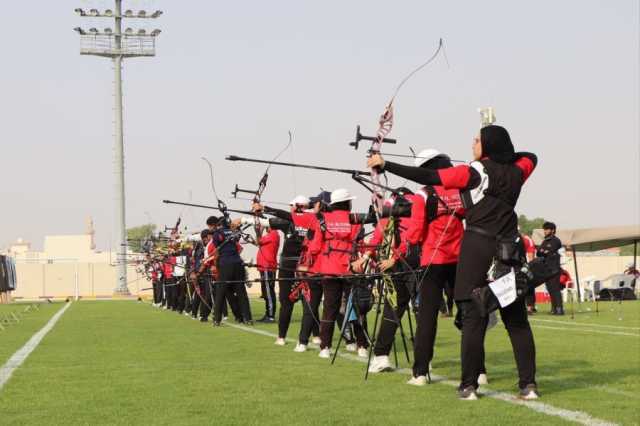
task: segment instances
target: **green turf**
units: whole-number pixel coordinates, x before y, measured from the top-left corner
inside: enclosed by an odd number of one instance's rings
[[[567,421],[486,397],[476,402],[456,401],[453,387],[443,384],[417,388],[405,385],[406,375],[390,373],[372,377],[367,383],[363,382],[364,365],[341,357],[333,367],[318,357],[315,351],[295,355],[292,343],[283,348],[273,345],[273,338],[246,332],[227,326],[216,328],[136,302],[84,302],[73,304],[0,393],[0,419],[3,424],[304,424],[559,424]],[[624,303],[621,322],[615,304],[600,304],[599,314],[587,312],[585,304],[574,320],[539,314],[533,319],[559,322],[533,321],[538,351],[538,373],[543,402],[562,408],[582,411],[599,418],[626,424],[637,424],[639,416],[640,303]],[[516,380],[514,361],[504,329],[499,326],[487,334],[487,361],[492,390],[514,393]],[[459,375],[459,336],[450,319],[441,319],[434,364],[435,373],[454,379]],[[289,336],[294,338],[299,329],[299,306]],[[276,324],[255,326],[259,330],[275,332]],[[261,312],[261,303],[253,304],[254,316]],[[613,335],[606,331],[627,333]]]
[[[0,365],[4,364],[9,357],[17,350],[24,345],[34,333],[38,331],[48,320],[62,305],[57,303],[51,304],[46,303],[37,305],[25,303],[0,305],[0,348]],[[14,320],[17,316],[18,321]]]

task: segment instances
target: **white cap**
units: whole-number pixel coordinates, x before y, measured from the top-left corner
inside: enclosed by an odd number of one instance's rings
[[[290,201],[289,205],[309,205],[310,201],[309,198],[303,195],[299,195],[294,198],[294,199]]]
[[[331,204],[335,204],[341,202],[352,200],[356,199],[358,197],[352,196],[351,196],[348,190],[343,188],[342,188],[334,190],[331,194]]]
[[[414,164],[417,168],[436,157],[441,156],[450,159],[446,154],[443,154],[439,151],[435,149],[424,149],[415,157]]]

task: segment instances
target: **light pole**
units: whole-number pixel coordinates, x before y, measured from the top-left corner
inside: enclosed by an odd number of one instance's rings
[[[149,33],[142,29],[136,32],[131,28],[122,29],[123,19],[155,19],[161,16],[163,11],[156,11],[150,14],[143,10],[136,12],[129,10],[122,11],[122,0],[115,0],[115,10],[108,9],[104,11],[75,9],[80,17],[97,18],[103,18],[114,21],[114,29],[108,28],[101,30],[92,27],[87,31],[78,26],[75,30],[80,36],[80,54],[104,57],[112,59],[114,66],[115,129],[114,137],[115,209],[116,238],[117,256],[117,280],[114,294],[129,294],[127,283],[127,245],[125,211],[124,154],[123,139],[122,84],[122,61],[126,58],[155,56],[155,44],[156,38],[161,32],[157,29]]]

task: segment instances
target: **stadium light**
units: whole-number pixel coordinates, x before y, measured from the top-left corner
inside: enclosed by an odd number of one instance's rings
[[[132,28],[128,27],[123,31],[125,19],[142,19],[157,18],[163,13],[159,10],[148,15],[146,10],[141,10],[136,13],[130,9],[123,11],[122,6],[123,0],[112,0],[116,6],[112,9],[105,9],[102,13],[95,9],[89,9],[87,13],[82,7],[74,9],[77,14],[86,18],[103,18],[112,19],[114,26],[105,28],[101,33],[97,28],[92,27],[87,31],[80,27],[73,28],[80,36],[80,54],[108,58],[113,61],[115,102],[114,162],[116,220],[115,241],[117,248],[117,265],[115,294],[129,294],[127,283],[127,246],[126,229],[124,147],[122,93],[122,63],[124,59],[139,57],[153,57],[156,53],[156,38],[160,33],[160,29],[155,29],[149,35],[143,28],[137,31]]]

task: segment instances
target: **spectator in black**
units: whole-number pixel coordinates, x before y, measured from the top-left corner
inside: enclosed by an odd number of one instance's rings
[[[537,248],[537,256],[546,258],[556,266],[560,271],[560,254],[557,252],[562,248],[562,244],[560,240],[556,235],[556,225],[550,221],[543,224],[543,229],[545,237],[541,244]],[[560,274],[547,282],[546,287],[551,299],[551,315],[564,315],[562,295],[561,296]]]

